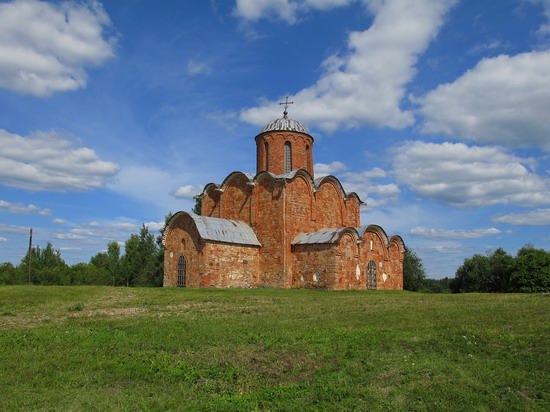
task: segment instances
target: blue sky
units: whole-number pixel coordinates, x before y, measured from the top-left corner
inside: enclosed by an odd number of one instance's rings
[[[465,257],[502,247],[512,254],[527,243],[550,250],[550,0],[308,0],[176,1],[122,0],[98,2],[46,2],[23,0],[0,2],[0,260],[18,264],[28,245],[28,229],[33,228],[35,245],[52,242],[69,264],[88,260],[112,241],[123,242],[144,223],[156,234],[168,211],[191,210],[194,195],[208,182],[221,182],[231,171],[255,172],[255,136],[266,123],[281,116],[280,102],[288,95],[293,102],[288,115],[304,124],[315,138],[314,155],[317,175],[332,174],[367,203],[361,214],[361,224],[379,224],[390,234],[399,234],[422,259],[429,277],[453,276]]]

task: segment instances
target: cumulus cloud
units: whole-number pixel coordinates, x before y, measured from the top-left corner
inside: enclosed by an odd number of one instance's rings
[[[148,222],[143,224],[148,228],[150,232],[158,232],[163,228],[165,223],[163,222]]]
[[[250,20],[255,21],[264,18],[281,20],[291,24],[296,23],[298,19],[299,14],[312,10],[326,10],[346,5],[356,0],[237,0],[235,10],[235,15],[246,20]]]
[[[0,86],[19,93],[37,96],[48,96],[56,92],[72,90],[84,87],[87,81],[86,67],[95,66],[114,56],[114,36],[110,36],[106,33],[111,27],[110,20],[99,1],[50,3],[34,0],[16,0],[11,2],[0,4]]]
[[[377,179],[387,178],[387,172],[377,167],[359,172],[350,171],[341,173],[339,177],[343,186],[348,193],[353,192],[357,193],[359,197],[371,207],[376,207],[397,199],[401,191],[397,184],[390,182],[381,182]]]
[[[496,147],[472,147],[459,143],[445,143],[439,144],[414,141],[395,148],[393,164],[398,183],[407,185],[418,194],[441,202],[460,207],[473,207],[500,204],[507,204],[527,206],[550,204],[550,180],[541,177],[533,172],[534,163],[533,159],[525,159],[511,155]]]
[[[346,52],[339,55],[332,55],[323,62],[323,73],[317,83],[290,97],[299,104],[292,110],[296,117],[310,125],[315,125],[330,132],[338,127],[354,127],[365,124],[399,129],[412,125],[415,121],[413,113],[401,109],[400,104],[405,94],[406,86],[415,74],[415,67],[418,57],[437,34],[447,11],[454,4],[453,0],[442,1],[430,0],[390,0],[383,2],[372,0],[366,2],[370,10],[375,13],[374,21],[369,30],[350,32]],[[265,124],[279,112],[279,105],[275,102],[264,102],[258,107],[249,108],[242,111],[240,116],[242,120],[260,126]]]
[[[343,163],[338,161],[334,161],[328,164],[321,163],[317,163],[314,165],[315,177],[327,176],[341,171],[346,170],[346,165]]]
[[[26,205],[20,203],[16,203],[8,202],[0,199],[0,210],[3,209],[15,214],[25,214],[36,213],[40,215],[50,215],[53,213],[51,209],[45,208],[40,208],[32,204]]]
[[[541,51],[521,54],[514,56],[501,55],[497,57],[483,59],[473,68],[452,83],[443,84],[416,101],[420,104],[420,112],[424,117],[422,131],[426,133],[440,133],[485,143],[492,143],[514,147],[539,147],[550,152],[550,117],[547,113],[547,109],[550,105],[550,51]]]
[[[179,199],[193,199],[194,196],[201,193],[203,191],[198,186],[192,185],[186,185],[178,187],[173,193],[173,196]]]
[[[457,229],[452,230],[442,229],[437,229],[421,227],[415,227],[410,230],[410,235],[427,238],[444,239],[452,239],[456,240],[461,239],[473,239],[490,236],[501,234],[501,230],[495,228],[467,230]]]
[[[62,240],[75,241],[81,243],[88,243],[91,241],[96,242],[99,238],[103,241],[116,241],[122,239],[127,239],[132,233],[139,233],[140,225],[132,221],[122,220],[117,221],[108,221],[102,222],[94,221],[79,225],[78,226],[67,231],[57,231],[52,235],[55,239]]]
[[[495,222],[504,223],[514,225],[536,226],[550,225],[550,209],[546,208],[547,209],[539,209],[531,211],[520,213],[516,213],[504,214],[496,216],[492,219]]]
[[[97,188],[104,186],[106,180],[116,174],[119,168],[116,164],[99,159],[94,151],[86,147],[77,147],[75,142],[55,132],[36,132],[26,137],[19,136],[0,129],[0,146],[2,150],[0,154],[0,184],[33,191],[82,191]]]

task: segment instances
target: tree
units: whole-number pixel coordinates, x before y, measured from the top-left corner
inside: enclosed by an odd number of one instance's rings
[[[527,245],[518,251],[518,252],[511,271],[511,277],[510,282],[512,290],[518,292],[526,292],[530,293],[537,292],[550,292],[550,253],[542,249],[536,249],[531,245]]]
[[[126,279],[126,286],[160,286],[162,283],[162,274],[158,260],[158,246],[155,242],[154,236],[149,232],[147,227],[144,224],[140,230],[140,235],[132,234],[125,244],[125,254],[121,260],[121,266]]]
[[[405,251],[403,267],[403,289],[411,291],[419,291],[422,287],[426,277],[424,268],[421,260],[412,249],[406,249]]]
[[[125,283],[120,273],[120,247],[118,242],[113,241],[108,243],[106,252],[101,252],[91,258],[90,263],[103,272],[109,278],[104,284],[121,285]]]
[[[484,292],[484,286],[485,282],[484,278],[490,275],[490,262],[487,256],[477,254],[470,258],[465,259],[463,265],[457,269],[455,276],[450,285],[451,289],[453,293],[470,292]]]
[[[201,215],[202,211],[202,196],[200,195],[197,195],[193,196],[193,198],[195,200],[195,204],[192,210],[195,214],[200,215]]]
[[[0,264],[0,284],[9,285],[20,284],[25,283],[24,275],[21,271],[16,269],[9,261],[4,263]]]
[[[71,283],[69,267],[61,257],[60,251],[54,249],[52,244],[49,241],[43,250],[38,246],[32,248],[31,282],[37,284],[62,285]],[[25,256],[18,267],[23,272],[27,273],[29,258],[29,252]]]
[[[514,262],[514,258],[501,248],[497,248],[489,257],[490,273],[489,279],[487,279],[485,286],[486,290],[492,292],[499,292],[501,293],[510,291],[510,281],[511,273]]]

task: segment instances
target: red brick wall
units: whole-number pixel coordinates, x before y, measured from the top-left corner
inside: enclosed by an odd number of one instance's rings
[[[221,217],[220,202],[221,192],[215,190],[214,186],[210,186],[202,196],[201,215],[205,216],[214,217]]]
[[[313,138],[309,135],[297,132],[274,131],[261,134],[256,137],[257,155],[257,173],[264,171],[268,171],[273,173],[279,175],[284,173],[284,146],[286,142],[290,142],[292,150],[292,170],[305,169],[313,176],[313,157],[312,153],[313,147]],[[266,165],[266,158],[265,143],[268,143],[268,151],[267,155],[268,161]]]
[[[283,183],[275,180],[266,174],[259,178],[255,187],[255,194],[257,201],[255,224],[255,231],[259,240],[262,245],[260,252],[260,266],[259,286],[282,287],[288,287],[287,280],[285,277],[285,262],[288,258],[285,247],[284,225],[283,220],[283,204],[284,200],[283,189]]]
[[[359,282],[356,278],[356,268],[359,261],[359,254],[357,242],[357,236],[349,233],[345,233],[341,236],[336,253],[336,278],[333,287],[335,289],[343,290],[353,288]]]
[[[293,287],[314,288],[325,289],[332,288],[335,282],[336,264],[335,256],[336,252],[336,244],[321,244],[313,245],[295,245],[292,247],[293,279]],[[318,275],[318,280],[314,279],[316,274]]]
[[[203,270],[199,278],[199,287],[219,287],[217,288],[232,287],[246,288],[256,286],[259,269],[259,248],[251,246],[238,245],[215,242],[207,242],[203,254]]]
[[[187,260],[187,285],[191,287],[196,287],[200,286],[200,273],[202,273],[202,257],[205,245],[200,239],[193,220],[188,215],[183,215],[171,222],[170,226],[166,233],[164,259],[164,286],[171,286],[175,287],[177,284],[177,272],[178,258],[183,254]]]
[[[316,229],[344,227],[343,222],[343,210],[344,206],[343,195],[341,191],[333,182],[329,180],[322,183],[315,194],[315,213]]]
[[[227,181],[226,181],[223,188],[224,191],[222,195],[222,207],[223,211],[221,215],[225,219],[229,219],[243,221],[250,225],[251,224],[252,204],[251,200],[253,192],[253,187],[247,184],[249,181],[247,177],[241,174],[236,174]]]

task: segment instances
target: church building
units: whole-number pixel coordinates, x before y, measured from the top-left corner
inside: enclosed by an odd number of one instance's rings
[[[381,227],[374,224],[360,226],[360,208],[364,204],[356,193],[346,193],[338,179],[333,176],[314,178],[313,147],[314,139],[305,127],[297,121],[289,119],[286,104],[283,117],[268,123],[256,137],[257,166],[256,175],[236,171],[228,175],[221,184],[209,183],[201,193],[202,215],[181,211],[174,214],[168,222],[163,239],[164,250],[164,287],[237,287],[310,288],[344,290],[349,289],[401,290],[403,286],[403,263],[405,248],[402,238],[396,235],[389,237]]]

